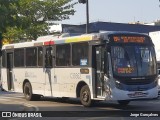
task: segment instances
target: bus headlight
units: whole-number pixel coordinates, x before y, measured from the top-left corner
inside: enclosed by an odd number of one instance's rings
[[[115,80],[116,89],[117,88],[122,90],[123,88],[122,82],[121,84],[118,80]]]

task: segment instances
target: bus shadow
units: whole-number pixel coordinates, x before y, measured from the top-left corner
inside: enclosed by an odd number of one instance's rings
[[[119,104],[115,101],[114,102],[110,101],[109,102],[99,101],[95,101],[92,105],[91,107],[94,108],[111,108],[119,110],[136,110],[141,107],[141,106],[137,105],[132,104],[132,102],[129,104],[124,106]],[[41,101],[48,101],[52,102],[63,103],[73,105],[78,105],[83,106],[80,101],[79,99],[73,98],[66,99],[64,98],[41,98]],[[144,109],[145,106],[142,106]]]
[[[56,102],[62,103],[75,104],[81,104],[80,100],[76,99],[72,98],[74,99],[70,98],[56,98],[58,97],[52,98],[47,97],[43,97],[42,96],[41,101],[45,101]]]

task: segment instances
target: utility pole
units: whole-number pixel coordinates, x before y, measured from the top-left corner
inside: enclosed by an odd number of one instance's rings
[[[89,4],[88,0],[78,0],[79,3],[86,4],[86,33],[89,33]]]

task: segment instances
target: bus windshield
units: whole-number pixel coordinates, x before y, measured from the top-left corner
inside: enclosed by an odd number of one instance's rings
[[[124,45],[126,46],[120,45],[116,46],[112,46],[111,49],[111,55],[113,70],[113,74],[120,77],[139,77],[155,75],[156,73],[156,61],[154,48],[151,46],[145,46],[139,45],[135,46],[135,45],[133,46],[129,45],[131,46]]]

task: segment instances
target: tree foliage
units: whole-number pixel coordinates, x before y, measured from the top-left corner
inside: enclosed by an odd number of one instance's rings
[[[74,15],[75,12],[73,8],[76,3],[73,2],[73,0],[0,0],[0,31],[4,32],[3,33],[3,36],[8,39],[12,39],[14,41],[18,41],[24,39],[30,40],[35,39],[40,35],[44,35],[48,33],[47,29],[48,25],[46,21],[60,21],[65,19],[69,19],[70,14],[71,15]]]
[[[17,0],[0,0],[0,30],[2,33],[6,32],[6,26],[14,26],[15,24],[15,20],[13,16],[16,14],[16,11],[14,11],[11,5],[12,4],[14,3],[15,5],[17,2]]]

